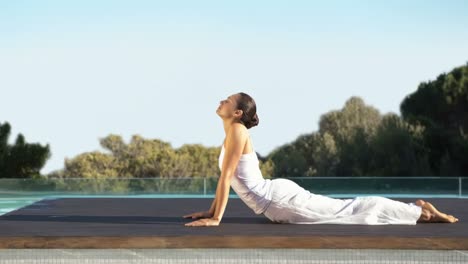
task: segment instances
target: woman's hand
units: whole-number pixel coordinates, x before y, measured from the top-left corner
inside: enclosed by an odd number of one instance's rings
[[[186,223],[185,226],[219,226],[220,221],[212,218],[204,218],[188,223]]]
[[[192,219],[195,218],[210,218],[214,215],[208,211],[204,211],[202,212],[198,212],[182,216],[185,218],[187,218],[191,217]]]

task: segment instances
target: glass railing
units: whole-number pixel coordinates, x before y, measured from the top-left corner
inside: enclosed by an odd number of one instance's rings
[[[218,177],[195,177],[163,178],[155,177],[153,178],[59,178],[48,179],[44,178],[36,179],[0,178],[0,198],[57,195],[140,195],[145,194],[150,195],[159,194],[182,195],[196,195],[211,196],[215,195]],[[313,193],[341,197],[372,194],[393,196],[423,195],[446,196],[462,197],[468,195],[468,177],[290,177],[289,179]],[[230,194],[235,194],[232,190]]]
[[[290,179],[294,181],[298,184],[314,193],[328,195],[345,196],[349,196],[373,194],[391,196],[434,196],[440,197],[444,196],[451,197],[462,197],[468,195],[468,177],[295,177]]]

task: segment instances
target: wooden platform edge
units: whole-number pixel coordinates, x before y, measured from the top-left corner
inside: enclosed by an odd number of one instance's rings
[[[423,238],[419,237],[368,237],[346,236],[310,236],[312,237],[298,236],[294,237],[288,236],[175,236],[158,237],[150,236],[145,237],[141,236],[137,237],[110,236],[106,237],[100,236],[72,236],[64,237],[42,236],[36,236],[32,237],[0,237],[0,249],[43,248],[43,249],[58,248],[86,248],[95,249],[128,248],[299,248],[322,249],[409,249],[432,250],[468,250],[468,238],[462,237],[452,237],[448,238],[432,237]]]

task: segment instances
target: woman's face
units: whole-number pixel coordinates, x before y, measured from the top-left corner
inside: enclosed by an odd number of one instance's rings
[[[220,104],[216,111],[217,114],[222,117],[229,117],[233,116],[235,111],[236,111],[236,94],[234,94],[227,97],[227,98],[220,101]]]

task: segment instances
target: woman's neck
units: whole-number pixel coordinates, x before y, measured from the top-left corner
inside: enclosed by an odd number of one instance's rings
[[[225,135],[226,137],[229,130],[233,123],[237,123],[237,121],[229,120],[223,120],[223,125],[225,133]]]

